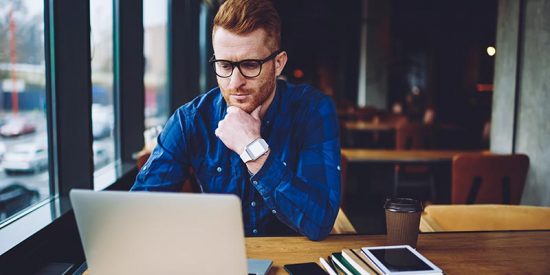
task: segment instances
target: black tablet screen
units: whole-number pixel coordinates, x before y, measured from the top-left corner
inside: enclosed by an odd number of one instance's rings
[[[389,271],[394,272],[412,271],[429,270],[434,270],[409,250],[405,248],[391,248],[389,249],[368,249]]]

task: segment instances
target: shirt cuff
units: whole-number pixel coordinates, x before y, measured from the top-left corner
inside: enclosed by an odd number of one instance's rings
[[[260,170],[249,178],[252,184],[264,199],[270,209],[274,209],[273,197],[273,193],[278,186],[283,182],[289,182],[291,179],[291,173],[289,169],[282,161],[278,160],[272,152],[268,157],[266,161]]]

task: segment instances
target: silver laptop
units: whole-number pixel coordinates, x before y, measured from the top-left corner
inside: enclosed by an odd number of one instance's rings
[[[90,190],[71,190],[70,196],[90,273],[94,275],[111,274],[247,274],[247,265],[241,209],[241,203],[238,197],[230,195],[108,191],[95,192]]]

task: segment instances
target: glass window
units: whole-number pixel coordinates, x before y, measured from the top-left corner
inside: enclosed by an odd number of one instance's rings
[[[143,0],[144,9],[143,12],[144,36],[145,74],[144,85],[145,83],[145,128],[148,129],[163,125],[169,116],[169,101],[166,84],[167,62],[167,15],[168,9],[167,4],[167,0]]]
[[[3,0],[0,6],[0,223],[35,204],[50,197],[50,191],[48,165],[46,105],[44,35],[44,1],[17,0]]]
[[[102,168],[115,161],[114,112],[114,102],[113,89],[114,85],[113,62],[113,5],[112,0],[90,0],[90,7],[91,40],[92,96],[92,124],[93,142],[95,177],[99,176]]]

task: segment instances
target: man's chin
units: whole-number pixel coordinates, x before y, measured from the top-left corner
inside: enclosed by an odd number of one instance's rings
[[[254,106],[254,105],[250,103],[246,103],[230,102],[229,104],[230,106],[234,106],[239,108],[247,113],[251,113],[257,106],[258,105]]]

